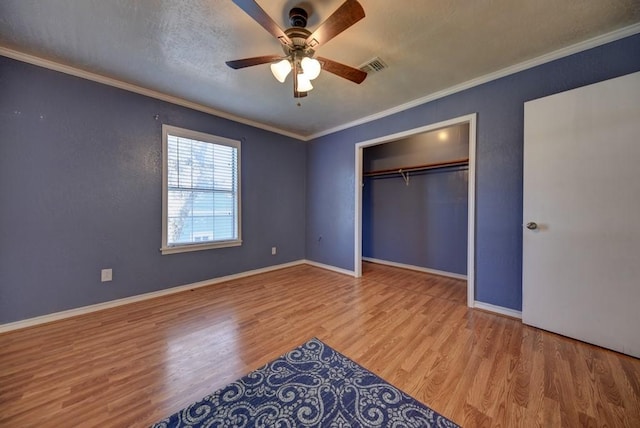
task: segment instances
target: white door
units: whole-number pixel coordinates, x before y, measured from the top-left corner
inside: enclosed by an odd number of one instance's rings
[[[640,358],[640,72],[525,103],[523,233],[523,321],[528,324]]]

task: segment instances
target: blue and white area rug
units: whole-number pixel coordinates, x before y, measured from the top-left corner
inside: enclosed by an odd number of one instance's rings
[[[459,427],[457,425],[334,350],[319,340],[315,338],[270,363],[157,423],[152,428],[179,427],[339,427]]]

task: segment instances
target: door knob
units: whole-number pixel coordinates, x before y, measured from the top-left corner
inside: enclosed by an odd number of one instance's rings
[[[538,227],[537,223],[533,222],[528,222],[526,225],[527,229],[532,230],[536,230]]]

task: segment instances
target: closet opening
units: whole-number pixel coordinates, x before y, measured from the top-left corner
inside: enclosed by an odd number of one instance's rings
[[[475,299],[474,285],[475,127],[476,115],[459,118],[356,144],[356,196],[355,277],[362,276],[362,260],[467,280],[467,305],[472,307]]]

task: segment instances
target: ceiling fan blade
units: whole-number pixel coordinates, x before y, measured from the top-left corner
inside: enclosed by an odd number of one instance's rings
[[[268,55],[266,56],[262,56],[242,59],[229,61],[226,61],[226,64],[230,67],[234,69],[238,69],[253,66],[267,63],[271,63],[282,59],[282,57],[277,55]]]
[[[253,0],[234,0],[232,1],[277,39],[284,45],[292,45],[292,41],[268,14]]]
[[[321,64],[323,70],[329,72],[358,84],[362,83],[365,79],[367,77],[367,73],[363,71],[340,63],[321,57],[316,57]]]
[[[365,11],[357,0],[347,0],[308,37],[306,43],[309,47],[314,48],[327,42],[360,20],[365,17]]]

